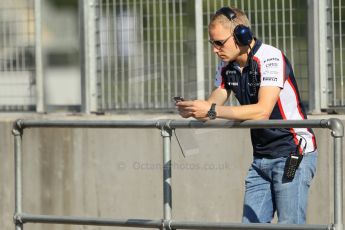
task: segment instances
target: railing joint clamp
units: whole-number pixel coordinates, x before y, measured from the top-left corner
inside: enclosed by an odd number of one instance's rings
[[[23,121],[19,119],[20,120],[16,120],[13,125],[12,132],[13,135],[16,136],[22,136],[23,132],[23,128],[21,122]]]
[[[172,130],[170,126],[171,120],[165,120],[163,124],[160,124],[161,134],[164,137],[171,137],[172,135]]]
[[[327,127],[332,130],[331,135],[334,137],[343,137],[344,135],[344,127],[341,120],[336,118],[330,118],[327,123]]]
[[[22,219],[22,215],[18,213],[15,213],[13,217],[13,222],[16,224],[23,224],[24,223]]]
[[[171,227],[172,220],[170,219],[168,220],[162,220],[162,229],[165,230],[173,230]]]

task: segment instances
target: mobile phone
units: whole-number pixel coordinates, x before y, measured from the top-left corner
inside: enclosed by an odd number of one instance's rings
[[[184,98],[179,96],[175,96],[174,98],[173,96],[173,100],[176,102],[184,101]]]

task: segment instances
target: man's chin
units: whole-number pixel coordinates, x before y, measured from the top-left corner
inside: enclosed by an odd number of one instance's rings
[[[227,62],[231,61],[230,60],[229,58],[225,57],[219,57],[222,61]]]
[[[219,59],[221,59],[223,61],[228,62],[229,60],[229,58],[223,55],[218,55]]]

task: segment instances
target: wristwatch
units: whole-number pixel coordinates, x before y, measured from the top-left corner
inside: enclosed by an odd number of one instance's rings
[[[211,107],[207,114],[210,119],[211,120],[217,119],[216,118],[217,114],[215,109],[216,105],[216,103],[212,103]]]

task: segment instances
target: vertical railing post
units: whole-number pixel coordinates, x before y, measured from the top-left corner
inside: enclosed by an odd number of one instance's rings
[[[327,84],[328,78],[328,71],[326,63],[328,63],[327,42],[327,1],[308,0],[309,7],[308,8],[308,56],[309,88],[309,108],[310,112],[315,113],[320,113],[322,109],[327,108],[328,104],[328,88]]]
[[[343,201],[343,164],[342,159],[343,147],[342,145],[344,133],[344,127],[342,123],[339,119],[329,119],[329,126],[332,131],[332,135],[334,139],[334,226],[335,230],[343,230]]]
[[[15,165],[14,164],[15,172],[15,213],[14,218],[15,226],[15,230],[23,230],[23,224],[18,216],[18,214],[22,214],[22,131],[19,127],[17,122],[14,127],[12,131],[12,133],[14,137],[14,151],[15,157],[14,155]]]
[[[334,218],[335,230],[343,230],[343,212],[342,208],[343,200],[342,198],[343,194],[343,186],[342,167],[343,169],[342,162],[342,145],[343,137],[334,137],[334,166],[335,164],[334,171],[334,179],[335,183],[334,194]]]
[[[196,47],[196,69],[197,91],[197,95],[196,95],[198,99],[204,99],[205,97],[205,84],[204,59],[204,48],[203,44],[204,40],[203,33],[203,9],[202,4],[203,4],[202,0],[195,0],[195,19]]]
[[[41,9],[42,1],[40,0],[36,0],[34,1],[35,19],[35,55],[36,87],[36,112],[41,113],[45,112],[44,88],[43,69],[42,45],[42,28]]]
[[[96,35],[96,10],[97,4],[96,0],[79,0],[80,41],[81,59],[81,74],[82,108],[82,112],[87,113],[94,113],[98,111],[97,104],[97,82],[96,59],[96,41],[95,43]]]
[[[162,127],[161,130],[161,134],[163,138],[163,203],[164,201],[163,214],[164,222],[169,222],[171,219],[172,203],[172,199],[171,178],[171,141],[172,131],[171,129],[166,127]],[[163,229],[169,229],[166,225]]]

